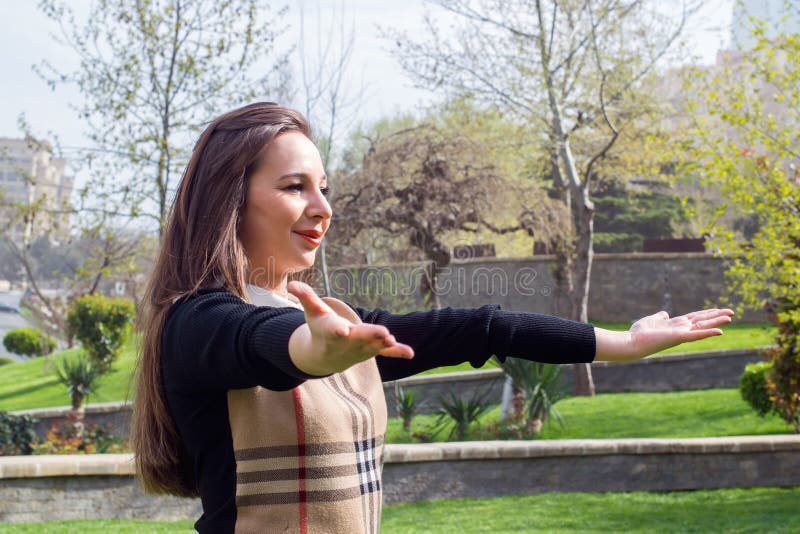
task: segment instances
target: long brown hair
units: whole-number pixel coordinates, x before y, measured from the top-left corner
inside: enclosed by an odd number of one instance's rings
[[[255,103],[229,112],[212,121],[199,137],[179,185],[168,222],[163,233],[160,250],[148,282],[138,321],[142,336],[141,354],[137,366],[131,437],[137,472],[146,491],[153,493],[167,493],[183,496],[197,496],[198,492],[192,466],[168,409],[161,373],[161,338],[168,309],[177,298],[204,288],[223,285],[231,292],[246,299],[246,256],[238,235],[247,189],[248,179],[259,163],[261,150],[276,136],[287,131],[298,131],[311,138],[309,126],[301,114],[273,103]]]

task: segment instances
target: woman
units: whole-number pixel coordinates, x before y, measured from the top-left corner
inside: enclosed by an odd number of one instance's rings
[[[199,532],[377,532],[381,505],[380,466],[387,415],[381,381],[398,379],[434,367],[468,361],[479,367],[493,354],[561,363],[636,359],[680,343],[723,333],[717,327],[730,321],[731,310],[707,310],[670,319],[664,312],[637,321],[629,332],[615,332],[543,315],[501,311],[496,305],[472,309],[444,309],[400,315],[354,308],[334,299],[319,299],[305,283],[287,281],[290,274],[309,268],[331,220],[325,173],[305,120],[297,113],[269,102],[239,108],[214,120],[200,136],[181,181],[149,285],[142,317],[143,347],[138,369],[132,438],[138,471],[147,491],[201,496],[204,513],[195,525]]]

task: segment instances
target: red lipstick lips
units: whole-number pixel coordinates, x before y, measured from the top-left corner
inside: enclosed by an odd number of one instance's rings
[[[317,230],[301,230],[299,231],[295,231],[295,233],[304,238],[306,241],[315,246],[320,246],[322,237],[324,234],[324,232]]]

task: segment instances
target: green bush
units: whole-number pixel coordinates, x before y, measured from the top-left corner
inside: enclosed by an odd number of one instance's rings
[[[56,343],[54,339],[37,328],[29,327],[23,327],[8,331],[3,339],[4,346],[9,352],[27,357],[40,356],[51,353],[55,349]]]
[[[29,415],[16,416],[0,411],[0,456],[17,455],[24,455],[31,454],[32,450],[31,445],[37,438],[34,428],[37,420]]]
[[[8,357],[0,357],[0,366],[6,365],[14,363],[14,360]]]
[[[76,300],[68,313],[67,322],[70,333],[79,340],[93,361],[98,365],[102,372],[109,371],[114,360],[119,356],[122,347],[130,331],[130,327],[134,314],[134,305],[130,300],[106,297],[102,295],[87,295]]]
[[[774,406],[769,396],[767,389],[767,374],[772,370],[773,366],[772,362],[760,362],[746,365],[744,372],[740,378],[740,382],[739,389],[742,397],[762,417],[774,411]]]

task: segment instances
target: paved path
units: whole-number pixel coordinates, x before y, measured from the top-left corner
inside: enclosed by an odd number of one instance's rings
[[[28,321],[19,314],[15,313],[0,312],[0,356],[5,357],[9,357],[17,361],[23,359],[18,356],[7,352],[2,344],[2,339],[8,330],[25,326],[29,326]],[[22,291],[14,290],[16,291],[6,291],[0,292],[0,303],[19,308],[19,303]]]

